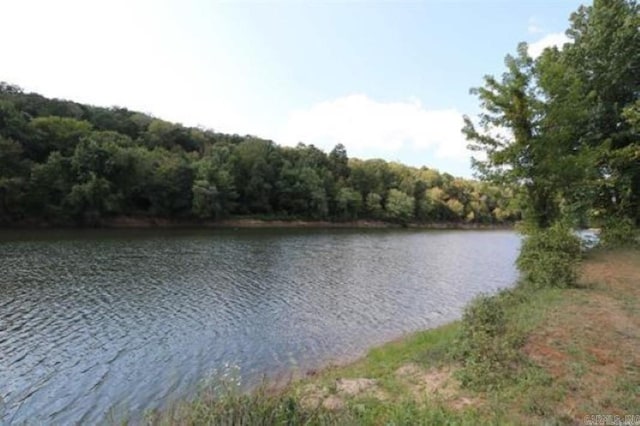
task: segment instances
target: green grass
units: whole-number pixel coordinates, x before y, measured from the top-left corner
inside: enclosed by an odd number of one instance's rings
[[[492,297],[502,314],[497,316],[502,323],[496,336],[508,343],[500,349],[516,355],[502,374],[493,375],[489,386],[464,387],[459,378],[465,374],[479,374],[482,370],[458,357],[460,345],[468,344],[460,340],[469,325],[460,320],[431,330],[416,333],[371,350],[366,356],[348,365],[329,367],[310,377],[293,382],[278,391],[261,388],[249,394],[241,394],[232,386],[212,385],[192,402],[184,402],[147,417],[147,424],[216,425],[418,425],[443,424],[461,425],[494,424],[573,424],[585,414],[598,413],[629,414],[640,412],[640,358],[634,348],[640,347],[640,334],[624,335],[604,320],[609,320],[603,302],[617,308],[617,324],[640,323],[640,311],[628,300],[636,301],[640,291],[633,283],[640,282],[640,257],[637,252],[619,252],[601,251],[590,255],[585,261],[592,274],[583,277],[578,288],[535,288],[520,286]],[[373,380],[371,387],[350,394],[342,387],[346,381]],[[607,350],[625,342],[625,356]],[[479,375],[476,384],[490,379]],[[490,327],[493,316],[483,318]]]

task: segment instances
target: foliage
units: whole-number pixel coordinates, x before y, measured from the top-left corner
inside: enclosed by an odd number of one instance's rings
[[[454,357],[461,362],[462,368],[459,375],[463,385],[473,389],[484,390],[494,389],[515,372],[519,365],[520,355],[518,350],[521,345],[521,336],[511,328],[506,318],[503,296],[499,294],[494,296],[482,295],[476,298],[464,311],[459,334],[454,349]]]
[[[526,284],[536,288],[553,287],[563,288],[575,286],[577,278],[577,269],[581,254],[581,246],[579,238],[571,232],[570,228],[558,223],[549,228],[542,230],[532,230],[524,239],[517,262],[518,267],[522,273]]]
[[[588,120],[582,136],[586,145],[599,148],[601,153],[596,169],[599,173],[597,206],[610,214],[628,217],[640,225],[640,158],[637,154],[640,146],[640,133],[633,129],[633,118],[627,115],[640,98],[640,53],[640,5],[634,0],[597,0],[590,6],[581,6],[571,17],[571,25],[567,34],[572,41],[563,52],[568,65],[578,77],[584,87]]]
[[[518,212],[510,206],[509,192],[501,186],[456,178],[425,167],[416,168],[377,159],[366,161],[348,158],[346,148],[339,144],[328,154],[312,145],[299,144],[295,147],[281,147],[270,141],[251,136],[227,135],[206,129],[186,127],[122,108],[101,108],[22,92],[20,88],[3,83],[0,87],[0,224],[32,223],[101,225],[105,219],[125,215],[191,220],[216,220],[231,216],[246,215],[285,218],[344,220],[373,219],[400,222],[472,221],[482,223],[509,222],[518,218]],[[435,191],[438,200],[429,198]]]
[[[388,194],[387,203],[387,207],[386,209],[390,218],[399,221],[404,222],[411,218],[414,206],[414,198],[401,191],[395,189],[391,189]]]
[[[637,245],[639,245],[638,234],[631,220],[627,218],[620,219],[615,217],[613,218],[609,218],[601,229],[600,236],[600,244],[604,247],[610,248]]]
[[[482,110],[476,121],[466,116],[464,130],[472,149],[484,152],[485,158],[474,162],[481,177],[494,182],[508,182],[518,190],[525,219],[537,228],[546,228],[561,218],[584,220],[590,210],[605,216],[627,217],[640,225],[640,136],[637,111],[640,93],[640,31],[640,5],[630,0],[601,0],[588,7],[582,6],[572,16],[567,35],[572,42],[558,48],[548,48],[536,59],[529,57],[526,44],[519,44],[516,56],[506,56],[506,71],[500,79],[487,75],[484,86],[471,90],[478,96]]]

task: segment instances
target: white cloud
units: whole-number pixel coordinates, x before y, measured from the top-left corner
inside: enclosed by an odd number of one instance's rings
[[[556,46],[560,48],[566,43],[570,42],[570,39],[563,33],[551,33],[544,36],[544,37],[537,41],[529,44],[528,49],[529,54],[534,58],[540,56],[544,49],[548,47]]]
[[[316,104],[307,109],[291,113],[278,140],[282,143],[292,145],[301,142],[315,145],[329,151],[336,143],[343,143],[349,151],[350,156],[365,158],[379,157],[394,158],[401,152],[411,151],[418,154],[431,153],[437,159],[467,160],[471,154],[466,148],[467,143],[461,132],[463,124],[462,114],[454,109],[426,110],[416,98],[403,102],[378,102],[360,93]]]

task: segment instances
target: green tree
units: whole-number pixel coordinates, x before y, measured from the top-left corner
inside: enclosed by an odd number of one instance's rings
[[[362,197],[360,193],[349,187],[343,187],[338,190],[338,192],[336,197],[338,216],[344,219],[357,219],[362,207]]]
[[[248,138],[236,146],[231,159],[235,183],[239,196],[238,200],[242,213],[272,213],[275,199],[274,188],[281,162],[279,153],[272,142],[254,138]]]
[[[33,159],[42,160],[52,151],[57,151],[66,156],[71,155],[80,140],[89,135],[92,129],[91,123],[71,118],[51,116],[49,117],[38,117],[31,120],[30,124],[34,132],[34,138],[37,142],[38,150],[38,157]]]
[[[348,163],[349,160],[345,146],[342,144],[337,144],[332,150],[329,154],[328,158],[329,162],[329,167],[336,179],[348,179],[350,171]]]
[[[28,166],[22,159],[22,146],[18,143],[12,140],[0,136],[0,222],[6,222],[21,217],[24,213],[24,198],[26,190],[26,179],[28,171]]]
[[[27,198],[28,208],[34,216],[54,221],[67,219],[72,212],[65,205],[66,198],[70,191],[74,181],[70,159],[62,156],[59,152],[56,151],[51,153],[45,163],[36,164],[32,167],[29,185],[29,192]]]
[[[192,209],[194,214],[201,218],[209,218],[218,219],[227,216],[234,208],[237,194],[227,161],[229,157],[229,149],[225,146],[218,146],[204,157],[194,163],[195,173],[195,180],[193,184],[193,204]]]
[[[568,147],[558,143],[553,134],[544,131],[545,105],[541,98],[537,84],[537,70],[533,60],[528,56],[526,43],[518,46],[518,56],[507,56],[505,62],[507,69],[500,81],[491,76],[485,77],[485,86],[471,90],[480,98],[482,110],[480,114],[477,127],[469,117],[465,117],[465,126],[463,131],[470,142],[470,149],[484,152],[486,159],[480,160],[474,159],[474,165],[482,177],[502,184],[512,185],[522,190],[522,207],[530,224],[539,228],[546,228],[560,217],[560,207],[561,187],[566,187],[570,182],[567,175],[558,166],[558,158],[571,156],[574,152],[572,146]]]
[[[391,219],[403,222],[409,221],[412,217],[414,206],[414,198],[403,192],[396,189],[391,189],[389,192],[386,205],[386,209],[387,213]]]
[[[97,224],[99,221],[107,212],[112,211],[117,207],[113,206],[118,202],[114,193],[108,180],[91,172],[81,183],[77,183],[72,186],[70,191],[65,200],[74,216],[83,224]]]
[[[563,52],[572,73],[576,74],[585,89],[588,119],[584,128],[584,139],[590,146],[598,148],[599,158],[597,163],[599,174],[597,205],[607,214],[631,218],[640,224],[640,159],[637,153],[640,135],[633,131],[633,124],[626,119],[625,112],[640,98],[640,9],[640,5],[634,0],[595,0],[592,6],[582,6],[571,16],[571,26],[566,33],[572,41]]]
[[[382,196],[374,192],[372,192],[366,195],[366,211],[368,212],[369,216],[375,219],[379,219],[383,218],[384,214],[384,210],[382,204]]]
[[[5,224],[34,219],[60,224],[81,223],[98,225],[105,216],[124,215],[177,218],[219,219],[228,215],[261,214],[318,219],[346,219],[371,218],[406,222],[410,220],[453,220],[459,216],[471,220],[489,220],[486,216],[512,217],[505,201],[506,193],[500,188],[489,198],[474,184],[425,167],[420,169],[378,159],[368,160],[349,159],[345,147],[339,143],[328,154],[314,146],[301,143],[294,147],[281,147],[270,141],[251,136],[228,135],[201,128],[190,128],[119,107],[103,108],[26,93],[17,87],[0,82],[0,221]],[[463,204],[463,215],[453,212],[459,210],[453,199]],[[633,122],[633,110],[629,108],[629,124]]]

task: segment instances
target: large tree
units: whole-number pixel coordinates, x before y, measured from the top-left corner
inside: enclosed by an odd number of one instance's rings
[[[463,131],[470,143],[470,148],[483,153],[484,158],[474,160],[473,164],[481,177],[501,183],[514,185],[522,190],[522,207],[531,224],[538,227],[548,227],[559,216],[558,190],[557,185],[560,178],[551,173],[555,168],[555,160],[564,153],[557,151],[549,137],[540,130],[546,107],[540,96],[537,80],[535,62],[528,54],[526,44],[520,44],[516,56],[508,55],[505,60],[506,70],[501,79],[486,75],[484,86],[472,89],[472,93],[479,97],[482,110],[475,124],[470,117],[466,116]]]
[[[476,168],[484,178],[511,183],[521,190],[525,218],[538,227],[547,227],[560,217],[586,218],[586,211],[633,218],[640,223],[640,164],[639,135],[633,121],[633,108],[640,95],[640,9],[634,0],[596,0],[592,6],[579,8],[571,17],[571,26],[567,32],[570,42],[559,48],[547,48],[536,61],[528,56],[525,43],[519,46],[517,56],[508,56],[506,60],[507,69],[500,80],[491,76],[485,77],[485,86],[472,90],[480,98],[482,110],[476,123],[466,116],[464,131],[472,148],[483,152],[484,158],[475,162]]]
[[[592,6],[581,6],[571,17],[571,25],[567,33],[572,42],[562,52],[569,71],[577,76],[584,88],[585,101],[581,105],[589,117],[583,129],[585,141],[600,152],[597,167],[599,175],[597,206],[606,214],[633,218],[640,225],[640,135],[631,122],[626,119],[624,111],[632,107],[640,98],[640,7],[635,0],[595,0]]]

